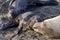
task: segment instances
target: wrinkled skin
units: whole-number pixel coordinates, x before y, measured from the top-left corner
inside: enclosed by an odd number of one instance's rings
[[[26,0],[12,0],[12,2],[10,4],[10,9],[8,13],[8,14],[12,15],[10,16],[9,17],[13,16],[11,17],[14,18],[21,14],[23,14],[25,12],[30,11],[30,9],[31,9],[38,6],[46,6],[53,5],[57,5],[58,3],[54,0],[32,0],[34,1],[30,0],[32,1]],[[10,11],[11,11],[11,12],[10,13]]]

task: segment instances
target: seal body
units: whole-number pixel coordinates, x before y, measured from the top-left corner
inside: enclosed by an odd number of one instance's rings
[[[12,0],[12,2],[10,4],[10,8],[8,14],[10,13],[12,15],[7,17],[11,17],[12,16],[14,18],[21,14],[25,13],[23,12],[31,11],[30,8],[31,10],[33,6],[33,8],[39,6],[41,6],[39,7],[43,6],[56,5],[58,4],[57,1],[53,0]],[[9,12],[12,11],[11,13]]]
[[[34,31],[38,32],[42,34],[47,38],[59,38],[60,36],[60,14],[59,16],[49,19],[44,20],[43,22],[39,22],[35,23],[33,27]]]

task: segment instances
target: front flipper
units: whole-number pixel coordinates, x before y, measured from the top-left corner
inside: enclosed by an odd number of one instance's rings
[[[9,28],[17,27],[18,25],[19,24],[15,21],[8,21],[10,22],[3,23],[1,26],[0,30],[2,30],[3,31],[8,29]]]

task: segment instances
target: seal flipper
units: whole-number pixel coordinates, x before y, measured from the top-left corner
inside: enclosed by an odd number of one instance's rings
[[[0,30],[1,31],[7,30],[8,28],[17,27],[19,24],[15,21],[9,21],[9,22],[2,24]]]

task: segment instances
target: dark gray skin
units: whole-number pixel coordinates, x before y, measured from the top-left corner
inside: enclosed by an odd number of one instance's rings
[[[40,0],[30,0],[32,1],[26,0],[12,0],[10,4],[11,8],[10,8],[12,12],[11,11],[12,18],[14,18],[21,14],[25,13],[23,12],[32,11],[29,9],[35,8],[33,7],[41,6],[39,7],[44,6],[48,6],[57,5],[59,3],[54,0],[42,0],[44,1]],[[13,7],[12,7],[14,2],[15,2],[15,6]]]

